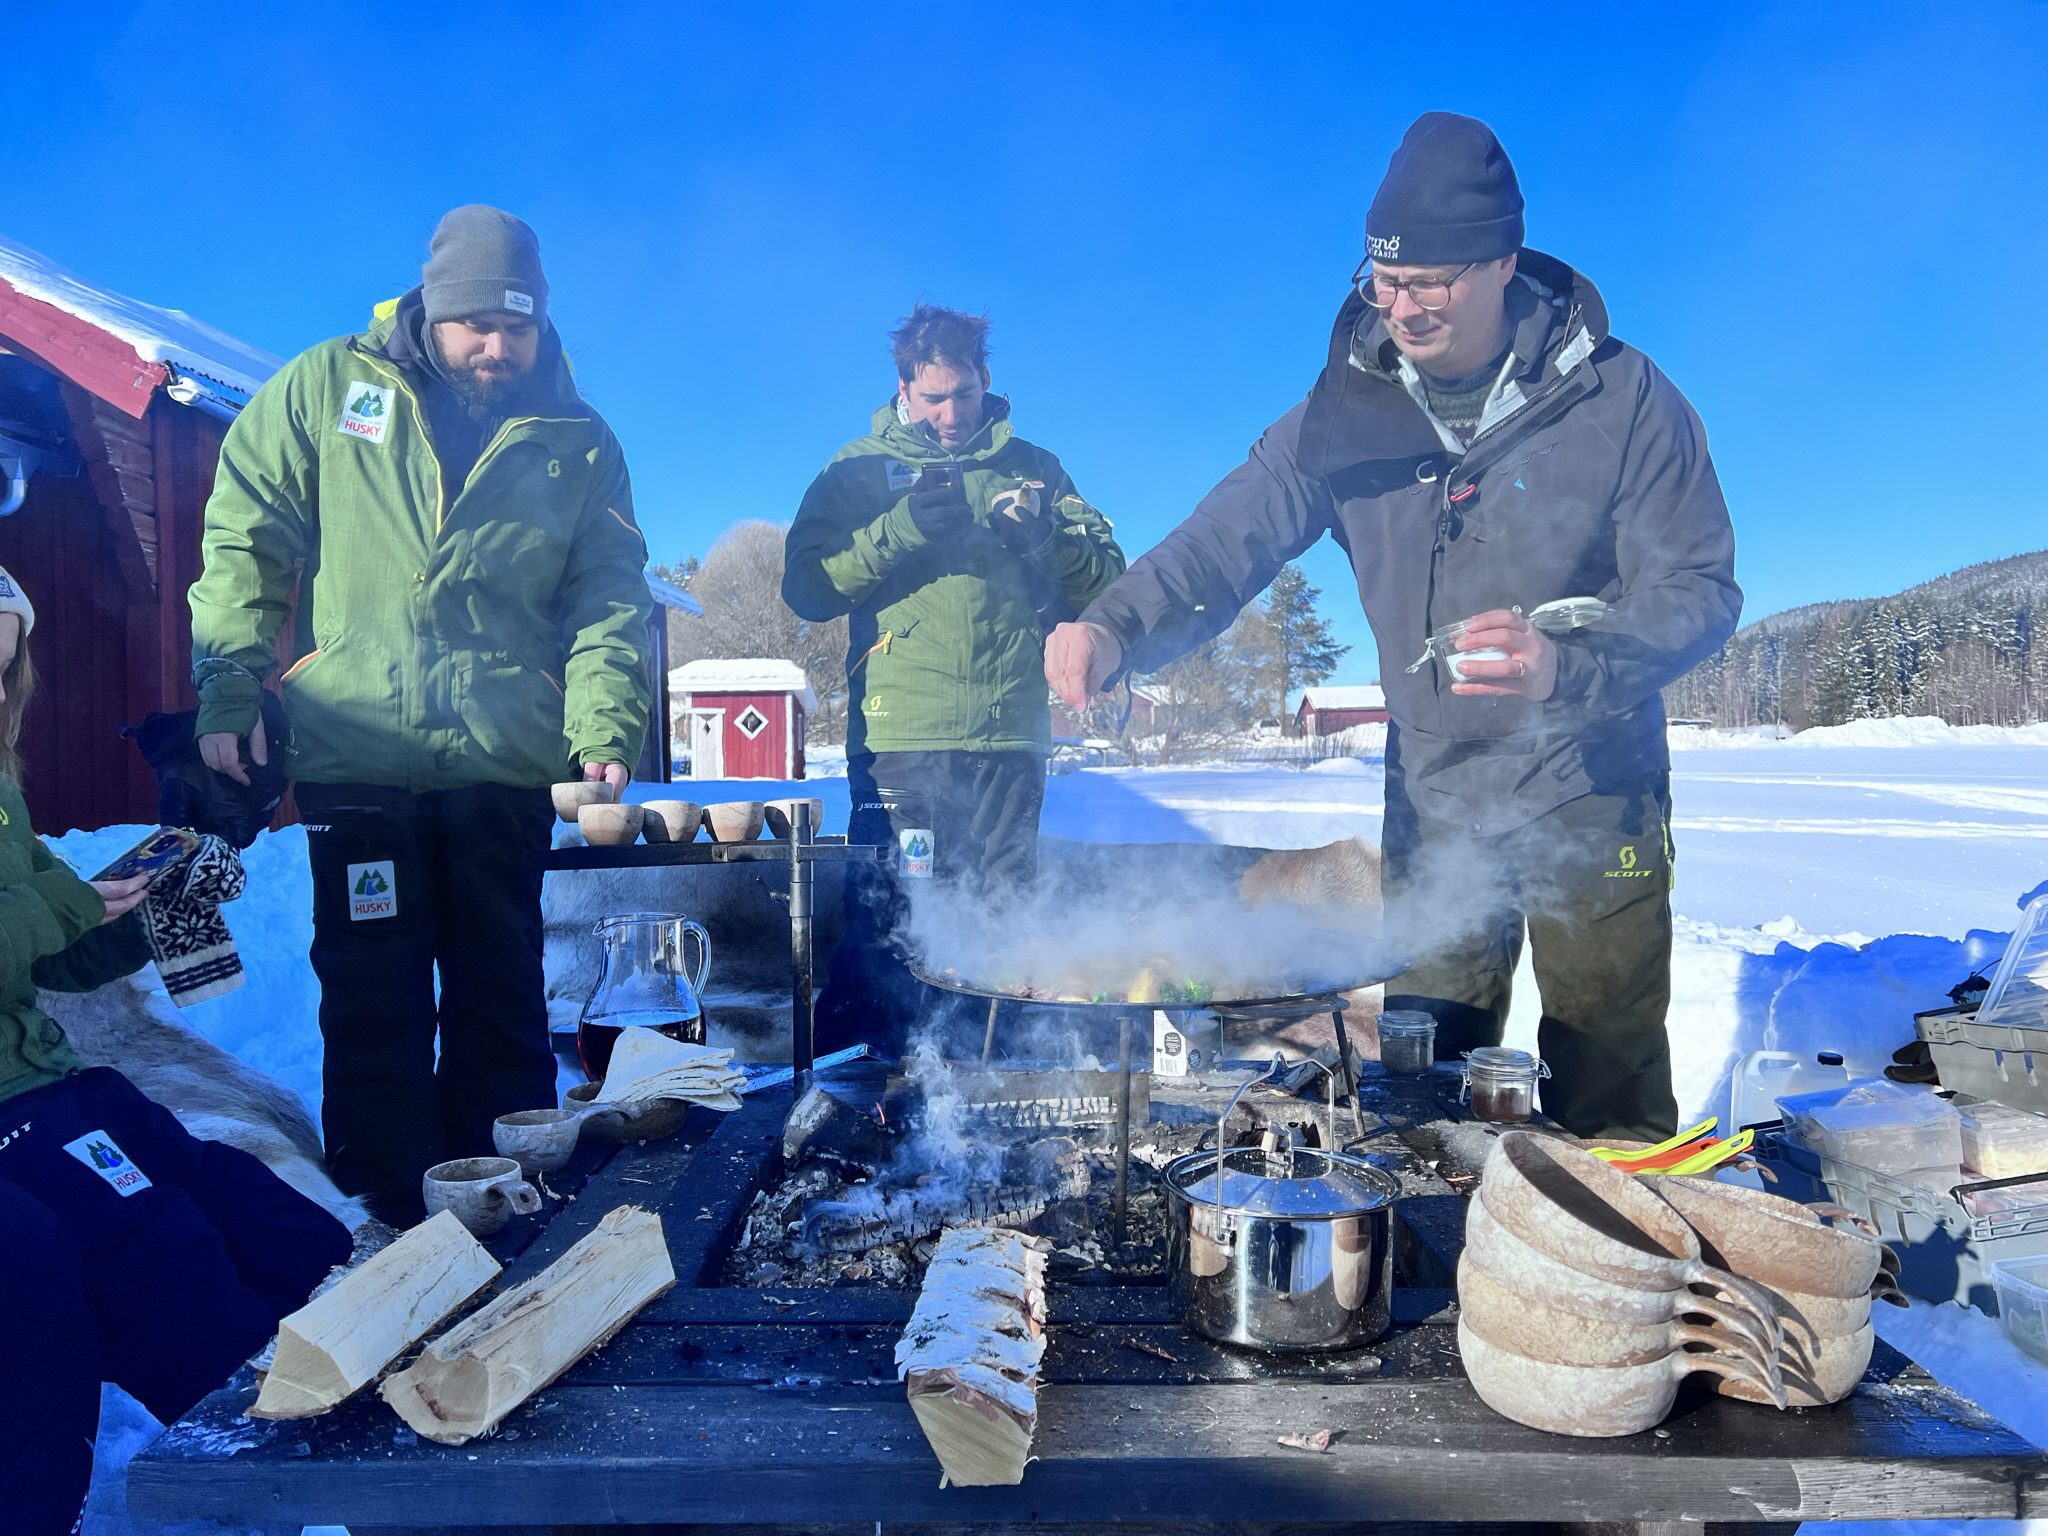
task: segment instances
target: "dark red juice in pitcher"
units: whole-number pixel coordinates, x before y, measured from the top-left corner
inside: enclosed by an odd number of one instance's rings
[[[587,1079],[594,1082],[602,1081],[623,1028],[618,1026],[585,1022],[579,1025],[575,1038],[578,1063]],[[697,1018],[623,1027],[627,1028],[648,1028],[682,1043],[703,1044],[705,1037],[702,1015]]]

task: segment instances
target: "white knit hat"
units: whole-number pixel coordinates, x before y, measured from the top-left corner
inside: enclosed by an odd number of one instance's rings
[[[26,638],[33,628],[35,616],[32,604],[4,567],[0,567],[0,613],[15,613],[20,615],[22,620],[22,637]]]

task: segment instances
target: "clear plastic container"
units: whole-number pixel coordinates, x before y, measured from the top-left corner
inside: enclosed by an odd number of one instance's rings
[[[1961,1119],[1963,1164],[1984,1180],[2048,1173],[2048,1116],[1996,1102],[1977,1102],[1956,1105]]]
[[[1919,1183],[1922,1171],[1959,1168],[1962,1161],[1961,1117],[1956,1107],[1925,1086],[1898,1084],[1882,1077],[1855,1081],[1844,1087],[1778,1101],[1790,1135],[1810,1151],[1883,1173],[1908,1177]]]
[[[1390,1075],[1416,1075],[1430,1070],[1434,1060],[1434,1034],[1437,1021],[1429,1013],[1418,1010],[1397,1010],[1382,1013],[1379,1020],[1380,1059],[1383,1070]]]
[[[2018,1347],[2044,1361],[2048,1361],[2048,1256],[1995,1261],[1989,1268],[1997,1296],[2001,1321],[2008,1335]]]
[[[1548,1067],[1528,1051],[1491,1045],[1465,1053],[1461,1100],[1468,1099],[1475,1118],[1498,1124],[1522,1123],[1532,1118],[1536,1081],[1550,1076]]]
[[[1844,1087],[1851,1079],[1840,1054],[1826,1051],[1810,1057],[1787,1051],[1759,1050],[1746,1053],[1737,1063],[1732,1074],[1731,1120],[1735,1129],[1781,1119],[1778,1100]]]
[[[2048,1027],[2048,895],[2030,902],[1993,975],[1975,1020],[1978,1025],[2035,1028]]]

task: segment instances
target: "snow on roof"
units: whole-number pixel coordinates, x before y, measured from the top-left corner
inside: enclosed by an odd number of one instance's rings
[[[1303,690],[1302,705],[1315,710],[1368,709],[1386,709],[1386,701],[1383,687],[1376,685],[1312,686]]]
[[[669,676],[671,694],[772,692],[796,694],[807,712],[815,713],[818,703],[802,668],[790,660],[765,658],[701,659],[672,669]]]
[[[657,602],[663,606],[694,616],[701,616],[703,612],[701,603],[683,589],[649,572],[645,579],[650,592]]]
[[[0,235],[0,277],[21,293],[84,321],[132,347],[141,361],[167,365],[178,373],[195,375],[225,386],[246,398],[282,366],[282,359],[247,344],[183,312],[154,306],[95,286],[30,249]]]

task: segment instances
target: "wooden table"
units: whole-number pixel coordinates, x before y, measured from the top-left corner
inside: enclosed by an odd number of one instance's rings
[[[130,1469],[130,1505],[148,1518],[372,1528],[585,1525],[1018,1526],[1029,1523],[1250,1530],[1297,1524],[1632,1522],[1662,1528],[1848,1519],[2025,1518],[2048,1514],[2048,1457],[1882,1344],[1861,1389],[1835,1408],[1787,1413],[1691,1394],[1661,1429],[1618,1440],[1573,1440],[1520,1428],[1482,1406],[1457,1363],[1452,1284],[1462,1198],[1419,1166],[1398,1209],[1396,1327],[1366,1353],[1294,1359],[1229,1351],[1184,1332],[1159,1285],[1054,1284],[1036,1460],[1015,1489],[945,1489],[895,1376],[891,1353],[915,1293],[867,1288],[758,1290],[717,1286],[718,1266],[758,1186],[777,1175],[789,1088],[763,1091],[713,1127],[702,1111],[670,1142],[584,1152],[558,1185],[577,1188],[540,1231],[504,1241],[511,1283],[547,1264],[616,1204],[637,1201],[661,1212],[680,1281],[613,1341],[508,1419],[498,1436],[455,1449],[418,1440],[369,1392],[320,1419],[269,1424],[240,1417],[255,1391],[247,1370],[136,1458]],[[1434,1147],[1456,1079],[1437,1073],[1420,1090],[1369,1080],[1364,1096],[1393,1146]],[[852,1096],[872,1093],[882,1068],[861,1062],[825,1075]],[[1327,1454],[1280,1448],[1276,1435],[1340,1430]]]

